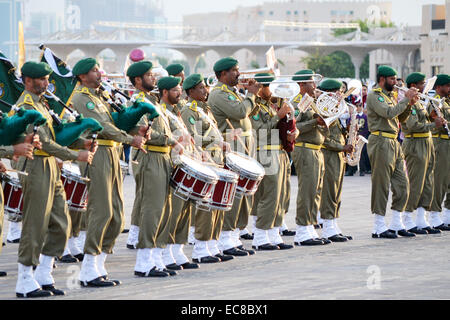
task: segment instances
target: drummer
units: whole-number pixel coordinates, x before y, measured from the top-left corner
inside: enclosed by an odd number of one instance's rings
[[[25,142],[17,144],[13,146],[0,146],[0,158],[6,158],[11,159],[14,157],[19,157],[23,156],[32,159],[33,155],[33,145],[30,143],[32,139],[32,135],[29,135]],[[3,191],[0,191],[0,243],[2,243],[4,207]],[[7,169],[3,162],[0,161],[0,173],[6,173]],[[41,148],[38,135],[37,137],[36,135],[34,145]],[[0,271],[0,277],[4,277],[8,274],[4,271]],[[0,254],[3,247],[0,244]]]
[[[68,238],[69,229],[68,211],[64,189],[60,177],[60,172],[54,157],[64,160],[91,162],[97,147],[93,148],[94,152],[84,151],[77,152],[61,146],[55,142],[56,137],[53,128],[53,122],[48,110],[48,105],[43,96],[49,84],[49,75],[53,70],[45,63],[26,62],[21,69],[25,90],[15,105],[30,110],[37,110],[47,119],[47,123],[39,128],[38,133],[43,149],[34,152],[34,159],[27,162],[26,171],[29,176],[20,179],[23,187],[23,230],[19,248],[18,280],[16,287],[16,296],[30,298],[54,295],[65,295],[63,291],[55,288],[52,274],[54,257],[61,256]],[[79,139],[73,147],[83,148],[89,150],[92,144],[91,140]],[[22,157],[18,164],[18,168],[22,168],[25,162]],[[37,267],[33,275],[33,265]],[[31,125],[28,130],[32,129]]]
[[[217,128],[217,123],[207,103],[208,92],[204,81],[202,75],[198,74],[193,74],[186,78],[183,84],[183,88],[188,96],[188,102],[185,108],[181,111],[181,116],[189,132],[194,139],[195,145],[203,149],[208,153],[208,157],[214,161],[219,166],[223,167],[223,151],[227,151],[230,147],[228,143],[224,142],[220,132]],[[225,212],[218,210],[207,211],[196,208],[193,213],[195,230],[194,234],[195,240],[192,256],[194,262],[199,263],[213,263],[227,261],[233,259],[233,256],[221,254],[218,245],[219,236],[222,228]]]
[[[255,74],[255,79],[261,84],[261,88],[255,101],[258,107],[258,112],[251,117],[252,125],[256,132],[257,142],[257,160],[265,168],[265,175],[255,195],[254,214],[257,218],[253,241],[253,248],[257,250],[281,250],[294,248],[293,246],[284,244],[279,232],[279,228],[281,227],[284,214],[284,200],[282,192],[286,177],[286,166],[290,165],[289,159],[281,144],[278,130],[276,130],[278,122],[285,117],[290,111],[289,105],[285,104],[276,112],[276,106],[271,103],[272,94],[270,90],[269,84],[275,80],[274,76],[268,73]],[[298,133],[294,133],[290,136],[293,142],[298,134]]]
[[[184,246],[188,241],[188,237],[191,218],[195,205],[191,200],[186,201],[175,195],[171,190],[171,213],[164,216],[167,220],[163,220],[160,227],[163,234],[168,231],[167,245],[162,254],[162,261],[166,268],[172,271],[187,269],[195,269],[199,267],[197,263],[190,263],[183,251]],[[186,152],[194,152],[192,145],[192,138],[184,125],[181,115],[181,111],[178,106],[182,94],[182,90],[180,83],[182,78],[170,76],[161,78],[158,82],[161,98],[161,107],[168,115],[171,130],[174,136],[178,138],[180,142],[184,147]]]
[[[252,150],[253,146],[252,131],[252,125],[249,116],[252,111],[256,106],[255,101],[256,96],[259,90],[259,86],[253,79],[244,85],[248,91],[248,95],[244,97],[241,96],[236,87],[239,83],[240,72],[237,60],[231,57],[227,57],[216,62],[214,66],[214,71],[218,80],[217,84],[211,91],[208,99],[208,103],[222,133],[235,130],[233,135],[238,133],[245,147],[241,145],[232,144],[232,150],[244,152],[248,155]],[[223,228],[219,240],[219,247],[225,255],[242,256],[246,256],[250,254],[254,254],[254,251],[245,249],[239,239],[240,234],[239,229],[245,229],[247,225],[252,205],[252,196],[245,196],[240,199],[235,199],[233,207],[225,216]]]
[[[137,230],[133,230],[138,237],[136,262],[134,274],[139,277],[169,277],[169,272],[161,262],[161,252],[167,243],[168,229],[164,233],[160,228],[161,222],[168,219],[164,216],[170,213],[171,202],[169,181],[172,169],[170,152],[182,153],[184,147],[173,137],[166,114],[166,110],[157,103],[153,103],[159,108],[161,115],[153,120],[150,137],[145,146],[146,154],[139,152],[137,159],[138,165],[134,174],[136,178],[136,196],[133,208],[133,216],[137,217],[135,221]],[[145,98],[154,102],[152,92],[156,85],[156,79],[152,71],[153,64],[148,61],[142,61],[131,65],[127,71],[127,75],[136,89],[137,98]],[[138,126],[148,127],[148,119],[144,115]]]

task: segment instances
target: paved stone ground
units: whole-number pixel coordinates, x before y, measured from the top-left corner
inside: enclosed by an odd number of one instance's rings
[[[150,300],[245,300],[344,299],[450,299],[449,249],[450,233],[438,235],[419,236],[414,239],[371,239],[372,219],[370,212],[370,176],[345,177],[340,225],[344,232],[353,236],[354,241],[317,247],[297,247],[291,250],[274,252],[257,252],[254,256],[239,258],[220,264],[204,265],[198,270],[182,270],[177,276],[163,279],[144,279],[133,276],[136,252],[125,248],[127,234],[121,234],[117,242],[114,255],[107,259],[107,268],[111,277],[123,281],[122,286],[106,289],[87,289],[79,287],[77,281],[80,264],[69,265],[58,263],[58,268],[53,271],[57,286],[66,290],[66,296],[61,298],[53,297],[48,299],[105,300],[125,299]],[[17,244],[7,244],[0,256],[0,269],[8,272],[8,277],[0,279],[0,300],[15,299],[15,286],[17,278]],[[134,196],[134,179],[128,175],[125,180],[126,227],[128,228]],[[297,179],[294,175],[292,179],[293,196],[286,220],[290,229],[295,229],[295,207],[297,187]],[[185,251],[190,258],[193,246],[186,246]],[[293,237],[284,237],[286,243],[293,243]],[[244,241],[245,247],[251,247],[251,241]]]

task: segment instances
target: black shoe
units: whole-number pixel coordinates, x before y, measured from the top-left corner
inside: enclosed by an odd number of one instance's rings
[[[109,279],[108,275],[104,275],[106,276],[101,276],[101,278],[105,281],[110,281],[115,283],[115,285],[119,285],[123,283],[119,280],[113,280]]]
[[[172,270],[170,270],[166,268],[165,267],[162,271],[166,272],[167,273],[171,276],[176,276],[177,274],[177,272]]]
[[[180,266],[184,269],[198,269],[199,267],[200,266],[196,263],[193,263],[187,262],[183,264]]]
[[[246,251],[243,251],[236,248],[230,248],[232,249],[225,250],[222,252],[226,255],[237,256],[247,256],[250,254]]]
[[[439,230],[434,228],[427,226],[429,227],[422,228],[419,230],[426,230],[428,234],[439,234],[442,232]]]
[[[7,243],[15,244],[20,243],[20,238],[12,240],[7,240]]]
[[[80,261],[72,255],[70,254],[66,254],[68,255],[65,255],[60,258],[58,258],[58,262],[59,261],[63,263],[77,263]]]
[[[25,294],[20,293],[16,293],[16,296],[19,298],[41,298],[46,297],[53,296],[53,293],[49,291],[43,290],[40,288]]]
[[[365,176],[364,172],[360,172],[359,176],[360,175],[361,176]]]
[[[296,231],[293,231],[285,230],[283,231],[282,232],[282,236],[294,236],[296,235]]]
[[[174,270],[176,271],[183,270],[183,267],[180,266],[174,263],[172,264],[166,265],[166,268],[170,270]]]
[[[243,245],[241,245],[236,248],[242,251],[248,252],[250,256],[251,255],[254,255],[255,253],[255,251],[253,250],[244,248]]]
[[[310,239],[300,242],[295,242],[294,244],[297,246],[309,246],[322,245],[326,244],[320,239]]]
[[[415,237],[415,234],[411,232],[409,232],[404,229],[396,231],[394,230],[389,229],[388,231],[389,231],[403,237]]]
[[[135,245],[129,244],[127,244],[126,247],[127,249],[134,250],[136,249]]]
[[[276,245],[278,246],[280,250],[285,250],[292,249],[294,246],[283,243],[280,243]]]
[[[328,240],[332,241],[333,242],[344,242],[348,241],[348,238],[343,236],[338,235],[337,233],[336,235],[334,235],[328,238]]]
[[[99,277],[95,279],[90,281],[81,281],[79,282],[82,287],[97,287],[95,288],[104,287],[111,287],[116,286],[115,282],[111,281],[106,281],[101,277]]]
[[[219,257],[215,256],[208,256],[197,259],[193,259],[193,262],[198,263],[203,263],[207,264],[212,263],[216,263],[221,262],[221,259]]]
[[[74,256],[74,257],[78,259],[80,262],[83,261],[84,257],[84,254],[81,253]]]
[[[221,262],[224,262],[234,259],[234,257],[230,255],[217,254],[213,257],[215,257],[219,258]]]
[[[333,242],[330,240],[325,238],[321,238],[318,240],[323,240],[321,241],[325,244],[324,245],[330,244]]]
[[[135,276],[142,277],[168,277],[169,275],[168,273],[157,269],[158,268],[154,267],[149,272],[145,273],[136,271],[134,272]]]
[[[427,231],[423,229],[418,229],[417,227],[413,227],[415,228],[412,228],[406,231],[416,234],[428,234],[428,232]]]
[[[446,224],[442,224],[433,228],[436,229],[443,231],[450,231],[450,227],[445,225]]]
[[[353,237],[349,235],[344,235],[341,233],[340,232],[339,236],[347,238],[349,240],[353,240]]]
[[[247,234],[241,235],[240,238],[246,240],[253,240],[254,238],[254,236],[252,234],[248,233]]]
[[[0,272],[0,277],[6,277],[7,276],[7,272],[1,271]]]
[[[366,174],[372,174],[372,172],[373,171],[370,170],[366,171]]]
[[[275,245],[268,243],[269,244],[265,244],[258,246],[252,246],[252,248],[258,251],[268,251],[279,250],[279,247]]]
[[[315,229],[319,229],[323,228],[323,224],[318,224],[314,225],[314,227]]]
[[[394,239],[398,238],[397,234],[392,232],[388,230],[380,234],[372,234],[372,238],[379,238]]]
[[[352,176],[355,174],[351,173],[345,173],[345,176]]]
[[[129,229],[125,229],[120,233],[124,234],[129,233]]]
[[[42,289],[46,291],[50,291],[53,295],[57,296],[61,296],[65,295],[65,292],[61,290],[55,288],[54,285],[42,285]]]

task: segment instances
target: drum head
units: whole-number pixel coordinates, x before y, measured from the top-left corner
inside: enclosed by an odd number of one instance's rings
[[[81,176],[81,172],[79,167],[78,164],[71,162],[66,163],[66,161],[63,165],[63,166],[62,170],[74,176]]]
[[[183,155],[180,156],[181,166],[188,169],[190,174],[191,172],[193,176],[199,176],[212,181],[217,181],[219,177],[218,176],[214,171],[207,166],[193,159]]]
[[[239,179],[239,175],[232,171],[217,167],[213,166],[207,166],[216,173],[219,178],[220,181],[230,182],[234,182],[237,183]]]
[[[244,154],[240,153],[232,152],[226,153],[226,163],[228,167],[232,170],[236,172],[247,174],[248,176],[257,178],[265,175],[265,171],[263,167],[254,159]]]
[[[13,186],[17,186],[21,187],[21,184],[17,173],[15,172],[10,172],[6,173],[2,173],[1,175],[1,179],[7,183],[11,184]]]

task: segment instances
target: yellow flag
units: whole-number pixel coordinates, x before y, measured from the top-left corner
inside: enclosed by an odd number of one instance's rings
[[[19,33],[18,35],[19,51],[18,49],[19,54],[18,61],[18,69],[20,70],[26,60],[25,51],[24,31],[23,26],[23,22],[21,21],[19,21],[18,32]]]

